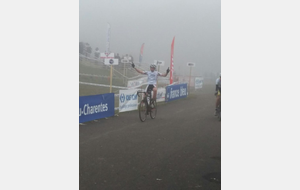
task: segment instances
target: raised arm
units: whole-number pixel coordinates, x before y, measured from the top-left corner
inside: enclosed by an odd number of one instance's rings
[[[143,74],[144,74],[144,72],[136,68],[135,69],[135,65],[132,61],[132,65],[131,63],[132,66],[138,73]]]
[[[159,76],[161,76],[166,77],[168,74],[170,70],[169,71],[169,67],[166,71],[166,73]]]

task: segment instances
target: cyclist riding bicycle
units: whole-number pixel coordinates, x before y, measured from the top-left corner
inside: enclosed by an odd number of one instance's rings
[[[215,117],[217,114],[217,109],[218,107],[221,103],[221,74],[220,72],[220,77],[216,79],[216,90],[215,94],[217,98],[216,101],[215,115],[214,113]]]
[[[150,67],[150,71],[142,71],[136,68],[135,69],[135,65],[132,61],[132,66],[137,72],[141,74],[148,75],[148,86],[146,88],[146,92],[153,90],[153,100],[156,101],[157,88],[156,85],[158,76],[161,76],[166,77],[170,71],[169,68],[167,70],[165,74],[162,74],[157,71],[155,71],[156,67],[156,65],[155,64],[151,64]]]

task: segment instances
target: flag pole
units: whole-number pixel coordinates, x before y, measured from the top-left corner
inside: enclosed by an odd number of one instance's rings
[[[110,65],[110,93],[112,93],[112,65]]]
[[[170,63],[171,61],[170,65],[171,69],[170,67],[170,84],[174,83],[173,82],[173,77],[174,65],[173,61],[174,53],[174,43],[175,37],[174,35],[173,40],[171,46],[171,58]]]

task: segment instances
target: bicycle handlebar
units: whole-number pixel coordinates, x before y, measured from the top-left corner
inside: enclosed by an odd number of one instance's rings
[[[139,96],[139,93],[144,93],[146,96],[146,92],[144,91],[137,91],[137,95]]]

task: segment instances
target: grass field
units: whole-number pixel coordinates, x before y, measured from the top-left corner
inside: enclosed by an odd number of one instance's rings
[[[79,73],[81,73],[93,75],[99,75],[102,77],[87,76],[83,75],[79,75],[79,81],[82,82],[101,84],[109,85],[110,83],[110,78],[109,80],[110,72],[110,68],[111,67],[105,66],[101,63],[96,63],[93,61],[82,59],[79,63]],[[109,87],[104,87],[94,86],[79,84],[79,96],[84,96],[100,94],[105,93],[109,93],[110,89]],[[115,86],[125,86],[127,85],[126,80],[123,79],[123,78],[118,72],[114,71],[113,74],[112,85]],[[120,89],[114,88],[111,90],[116,93]],[[132,78],[132,75],[127,76]]]

